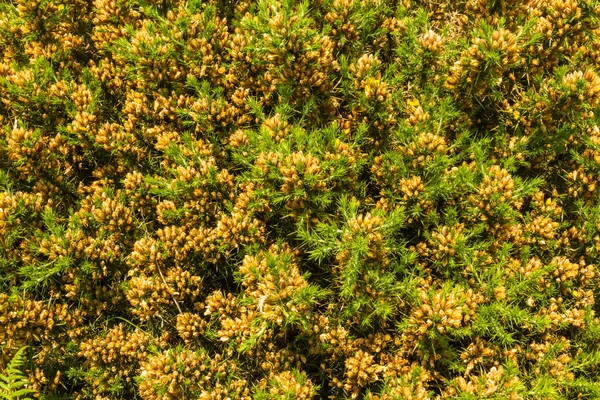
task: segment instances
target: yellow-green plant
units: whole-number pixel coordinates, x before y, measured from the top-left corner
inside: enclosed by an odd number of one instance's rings
[[[92,0],[0,0],[0,342],[3,361],[9,350],[29,346],[28,387],[40,398],[114,399],[299,398],[326,399],[549,399],[600,398],[600,270],[600,1],[596,0]]]

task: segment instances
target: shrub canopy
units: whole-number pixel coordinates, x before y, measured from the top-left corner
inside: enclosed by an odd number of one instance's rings
[[[595,0],[453,1],[321,0],[317,1],[141,0],[8,0],[0,3],[0,366],[10,366],[3,376],[17,389],[44,399],[477,399],[600,399],[600,338],[598,261],[600,253],[600,53],[599,2]]]

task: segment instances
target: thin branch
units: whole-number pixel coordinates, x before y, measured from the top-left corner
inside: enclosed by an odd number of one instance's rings
[[[167,289],[171,289],[170,288],[163,275],[159,265],[156,262],[156,266],[161,277],[163,282]],[[170,294],[175,303],[175,304],[178,309],[180,314],[184,314],[183,313],[178,303],[172,293],[169,291]]]

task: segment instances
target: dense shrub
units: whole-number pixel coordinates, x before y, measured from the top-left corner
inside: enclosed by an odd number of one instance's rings
[[[600,399],[600,338],[598,261],[600,254],[600,51],[599,2],[595,0],[459,1],[321,0],[317,1],[153,0],[4,0],[0,5],[0,365],[19,372],[19,386],[43,399],[434,399]],[[10,363],[18,353],[19,369]]]

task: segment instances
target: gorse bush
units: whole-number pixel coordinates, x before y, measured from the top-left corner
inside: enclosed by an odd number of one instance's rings
[[[3,385],[41,399],[514,399],[600,399],[600,284],[597,265],[600,254],[600,4],[597,0],[456,1],[321,0],[317,1],[83,0],[8,0],[0,3],[0,365],[18,381],[1,374]],[[28,345],[28,358],[16,350]]]

